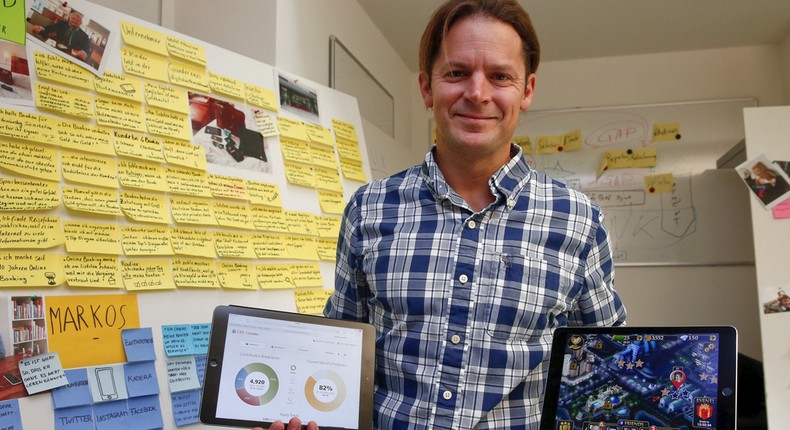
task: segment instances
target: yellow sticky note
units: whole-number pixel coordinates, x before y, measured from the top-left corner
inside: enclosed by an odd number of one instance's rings
[[[315,225],[316,223],[316,218],[314,214],[307,212],[291,210],[284,210],[284,217],[289,233],[302,235],[317,236],[318,232]]]
[[[41,79],[91,91],[94,89],[94,75],[86,69],[79,66],[66,59],[50,54],[44,52],[36,51],[34,54],[34,59],[36,74]]]
[[[217,256],[214,246],[212,232],[207,230],[190,229],[182,228],[171,228],[171,241],[175,254],[180,255],[185,255],[201,257],[214,258]]]
[[[604,153],[603,157],[606,159],[606,165],[608,169],[617,169],[628,168],[632,166],[632,158],[628,151],[630,150],[612,150]]]
[[[307,287],[318,287],[323,286],[323,280],[318,263],[304,263],[300,264],[292,264],[290,270],[293,276],[293,280],[296,286],[300,288]]]
[[[68,181],[111,188],[118,188],[117,171],[117,163],[115,159],[95,155],[79,153],[67,151],[61,151],[61,165],[64,179]]]
[[[529,136],[525,135],[521,135],[519,136],[513,136],[513,143],[521,147],[524,154],[532,154],[532,144]]]
[[[339,234],[341,221],[340,217],[324,216],[316,216],[316,227],[318,232],[318,236],[322,238],[337,238]]]
[[[645,190],[648,194],[673,192],[674,184],[674,176],[670,173],[665,174],[653,175],[644,177]]]
[[[202,67],[190,64],[170,61],[168,64],[168,71],[169,81],[173,84],[200,91],[209,92],[209,86],[208,77],[204,68]]]
[[[53,216],[0,214],[0,229],[3,233],[0,236],[0,249],[46,249],[61,245],[64,241],[59,217]]]
[[[673,141],[681,140],[680,123],[676,122],[663,122],[661,123],[655,123],[653,126],[653,133],[652,142]]]
[[[35,86],[35,98],[36,106],[42,109],[50,110],[58,113],[86,119],[90,119],[94,118],[93,99],[91,95],[83,92],[76,91],[61,87],[37,83]]]
[[[337,168],[331,169],[316,166],[313,170],[315,175],[316,183],[316,188],[330,191],[341,192],[343,191],[343,187],[340,175]]]
[[[121,205],[121,209],[125,216],[132,221],[161,224],[170,224],[170,215],[168,201],[164,196],[160,195],[148,194],[122,191],[120,195]]]
[[[123,100],[100,96],[95,96],[95,102],[96,120],[99,125],[141,132],[146,131],[143,109],[141,103],[128,100]]]
[[[278,130],[282,136],[304,142],[309,141],[305,125],[300,121],[278,116],[277,119]]]
[[[253,259],[257,257],[252,246],[253,235],[249,234],[235,233],[219,231],[214,231],[214,241],[216,252],[219,257],[230,258],[236,258]]]
[[[284,237],[280,235],[266,234],[254,234],[252,238],[252,245],[257,257],[260,259],[285,259],[290,258],[285,243]]]
[[[138,291],[171,290],[176,288],[173,278],[169,259],[127,259],[121,261],[121,268],[124,285],[127,291],[133,292]]]
[[[123,68],[126,73],[163,82],[168,82],[168,75],[167,62],[163,56],[129,48],[121,48],[121,56]]]
[[[76,187],[62,186],[62,195],[65,206],[69,209],[74,211],[92,213],[103,215],[117,216],[121,215],[120,206],[118,200],[118,194],[117,190],[85,187]]]
[[[169,110],[186,114],[189,113],[189,106],[187,93],[185,90],[173,87],[165,84],[161,84],[153,82],[145,82],[144,86],[145,94],[145,99],[150,106]]]
[[[314,124],[309,123],[305,123],[305,125],[308,137],[311,142],[321,144],[328,146],[334,146],[335,144],[333,140],[331,135],[331,131],[327,128]]]
[[[57,138],[57,126],[58,120],[53,117],[12,110],[0,107],[0,136],[53,145],[59,145]]]
[[[313,188],[316,186],[315,175],[312,167],[289,162],[284,163],[286,177],[289,183],[296,185],[304,186]]]
[[[285,236],[284,238],[285,244],[289,254],[292,259],[303,260],[317,261],[319,260],[317,248],[314,238],[310,237],[294,236]]]
[[[27,144],[0,140],[0,168],[30,177],[55,181],[59,181],[61,172],[58,162],[58,150],[50,147],[34,144]]]
[[[31,179],[5,178],[0,178],[0,211],[29,211],[48,210],[60,206],[61,202],[60,195],[57,182]]]
[[[545,136],[538,136],[536,144],[536,154],[552,154],[556,153],[561,152],[564,144],[564,135],[547,135]]]
[[[248,83],[245,83],[245,94],[247,102],[252,105],[261,107],[271,111],[278,112],[278,107],[277,98],[272,90]]]
[[[261,231],[287,233],[289,230],[285,218],[285,213],[281,208],[253,206],[251,210],[251,219],[255,229]]]
[[[349,160],[341,159],[340,163],[343,175],[346,179],[353,180],[359,182],[367,182],[367,177],[363,169],[361,162],[353,160]]]
[[[328,168],[337,170],[339,167],[336,155],[333,149],[319,146],[320,145],[311,145],[310,148],[311,163],[316,166]]]
[[[63,273],[63,263],[61,254],[51,254],[27,252],[0,252],[0,264],[3,268],[0,278],[0,287],[51,287],[62,284],[65,280]]]
[[[80,122],[68,121],[63,120],[58,122],[56,132],[61,147],[67,149],[71,149],[98,154],[113,156],[115,155],[112,137],[112,132],[108,129]]]
[[[336,139],[336,147],[341,160],[352,160],[361,162],[363,158],[357,142],[352,141],[340,138]]]
[[[170,230],[165,227],[127,226],[121,226],[120,230],[121,232],[122,245],[124,252],[127,256],[168,255],[174,254],[171,244],[170,237]]]
[[[215,197],[221,197],[240,200],[249,200],[248,194],[246,188],[245,179],[223,175],[210,174],[208,176],[211,194]]]
[[[64,232],[66,249],[68,253],[77,253],[100,254],[120,255],[122,252],[118,227],[116,224],[64,221]]]
[[[575,151],[581,149],[582,145],[582,134],[580,129],[578,129],[567,133],[563,135],[563,145],[557,150],[560,152],[566,152]]]
[[[164,170],[169,192],[176,194],[201,197],[212,197],[208,176],[206,172],[186,169],[168,168]]]
[[[170,111],[153,108],[146,108],[146,125],[149,133],[156,135],[184,140],[190,140],[192,136],[190,119],[188,114],[184,113]]]
[[[266,183],[251,180],[247,180],[246,185],[250,199],[249,203],[274,207],[282,207],[282,200],[278,184]]]
[[[161,162],[165,161],[163,156],[161,139],[156,137],[124,131],[114,131],[113,138],[115,150],[118,155],[137,159]]]
[[[323,212],[331,214],[342,214],[346,205],[344,197],[342,193],[323,190],[318,190],[318,197],[320,206]]]
[[[293,280],[293,276],[291,273],[291,265],[287,264],[268,264],[264,265],[257,265],[255,266],[258,283],[262,289],[266,290],[285,289],[290,289],[295,287]]]
[[[167,50],[164,33],[157,31],[121,20],[120,25],[121,33],[123,40],[126,44],[165,56],[167,55]]]
[[[256,109],[254,113],[254,117],[255,121],[260,133],[265,137],[271,137],[279,135],[279,131],[274,121],[274,118],[265,111]]]
[[[597,169],[596,170],[596,180],[606,171],[608,170],[608,160],[606,156],[604,156],[606,155],[602,156]]]
[[[143,85],[141,80],[130,76],[108,71],[104,71],[103,76],[94,78],[94,86],[97,93],[105,95],[112,96],[132,101],[139,102],[143,102]]]
[[[245,86],[244,82],[232,78],[224,75],[208,71],[209,86],[213,92],[240,99],[245,99],[245,94],[244,92]]]
[[[320,260],[325,261],[329,261],[333,262],[336,261],[336,257],[337,239],[320,238],[316,242],[319,256]]]
[[[48,344],[50,352],[57,352],[63,368],[73,368],[126,362],[122,333],[122,329],[139,328],[140,326],[137,296],[133,294],[102,294],[100,295],[82,295],[46,296]],[[102,310],[96,313],[97,318],[78,326],[76,322],[79,315],[88,316],[86,312],[91,309]]]
[[[290,161],[308,164],[312,162],[310,154],[309,144],[307,142],[294,139],[283,135],[280,140],[282,154],[284,159]]]
[[[164,192],[168,190],[163,167],[155,163],[126,160],[118,160],[118,179],[121,185],[125,187],[154,191],[160,191]]]
[[[258,290],[258,287],[253,264],[249,263],[233,262],[217,262],[217,276],[221,286],[225,289]]]
[[[213,201],[215,218],[220,226],[230,227],[244,229],[252,229],[251,218],[251,208],[247,205],[228,203],[220,201]]]
[[[201,66],[205,66],[207,64],[204,46],[197,44],[169,34],[166,41],[167,49],[171,56],[194,63]]]
[[[121,288],[122,284],[122,276],[120,270],[119,257],[115,256],[83,255],[66,255],[63,260],[66,282],[70,287],[103,288]]]
[[[297,310],[300,314],[322,314],[327,301],[334,291],[327,289],[312,288],[310,289],[302,289],[294,290],[294,297]]]
[[[637,168],[648,168],[655,167],[657,162],[657,153],[656,148],[652,147],[648,147],[646,148],[634,149],[631,154],[632,160],[632,167]]]
[[[203,148],[188,141],[183,141],[167,138],[163,138],[162,143],[163,153],[168,164],[191,168],[203,171],[207,170],[207,162],[205,152]]]
[[[216,263],[212,260],[176,258],[172,260],[172,270],[175,285],[179,288],[211,288],[216,289],[220,288],[219,282],[217,276]]]
[[[212,202],[207,199],[196,199],[170,198],[170,207],[172,215],[176,222],[182,224],[211,225],[218,225],[214,215]]]
[[[343,139],[357,143],[359,142],[359,140],[355,128],[353,124],[336,119],[333,118],[332,121],[334,131],[336,139]]]

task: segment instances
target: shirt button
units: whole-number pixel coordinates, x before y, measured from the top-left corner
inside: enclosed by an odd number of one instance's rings
[[[461,340],[461,336],[457,334],[455,334],[451,337],[451,341],[452,343],[457,345]]]
[[[510,209],[512,209],[515,205],[515,200],[511,199],[508,199],[506,203],[506,206]]]
[[[447,390],[445,390],[442,394],[442,395],[445,400],[449,400],[452,398],[453,394],[451,391]]]
[[[476,224],[474,220],[470,220],[467,225],[470,229],[474,229],[476,228]]]
[[[468,280],[468,279],[467,275],[463,274],[461,276],[460,274],[459,281],[463,284],[465,284]]]

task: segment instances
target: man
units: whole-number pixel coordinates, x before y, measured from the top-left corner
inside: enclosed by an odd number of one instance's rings
[[[89,37],[81,28],[83,17],[79,12],[72,11],[69,16],[67,21],[61,21],[45,26],[35,25],[31,30],[37,34],[40,34],[53,39],[59,44],[67,47],[73,56],[83,61],[86,61],[91,51],[91,46]]]
[[[520,148],[510,143],[521,113],[531,105],[540,48],[528,15],[515,0],[450,0],[438,9],[424,33],[420,50],[420,88],[426,108],[433,109],[436,125],[436,146],[427,154],[423,164],[359,188],[345,209],[338,245],[335,292],[324,309],[327,317],[370,321],[377,329],[376,379],[374,425],[380,429],[538,428],[553,329],[567,325],[618,325],[625,322],[625,310],[614,288],[610,247],[600,211],[586,196],[529,168]],[[287,428],[299,428],[299,419],[292,419]],[[282,430],[282,422],[271,427]]]

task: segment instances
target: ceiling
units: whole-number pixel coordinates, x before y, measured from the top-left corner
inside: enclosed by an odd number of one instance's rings
[[[530,14],[541,43],[541,61],[552,61],[719,48],[773,44],[779,44],[790,31],[790,1],[786,0],[518,0]],[[432,12],[443,0],[356,0],[412,71],[416,73],[419,40]]]

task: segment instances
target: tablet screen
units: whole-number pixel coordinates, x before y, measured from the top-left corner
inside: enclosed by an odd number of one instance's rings
[[[622,330],[596,331],[565,329],[560,332],[552,351],[552,366],[547,391],[544,421],[542,429],[563,430],[625,430],[733,429],[735,407],[734,401],[736,356],[734,334],[716,329],[705,330],[687,329],[648,330],[642,331],[627,328]]]
[[[293,416],[315,421],[323,428],[338,428],[357,429],[366,427],[360,425],[361,410],[371,405],[362,399],[370,394],[362,391],[367,384],[365,380],[372,367],[364,365],[366,325],[301,315],[259,311],[231,307],[224,320],[216,329],[221,330],[216,339],[213,332],[209,355],[206,388],[208,416],[204,422],[252,427],[279,420],[286,422]],[[222,339],[222,347],[214,345]]]

